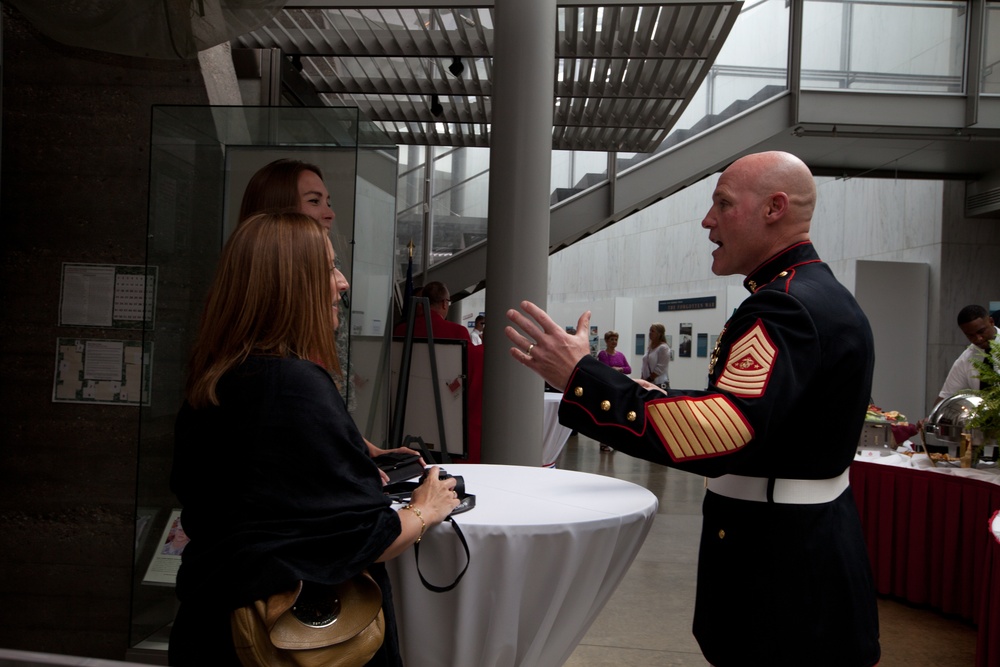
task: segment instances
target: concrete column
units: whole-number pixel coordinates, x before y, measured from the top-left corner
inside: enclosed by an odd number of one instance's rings
[[[211,105],[232,105],[239,106],[243,104],[232,56],[231,46],[228,42],[198,52],[198,59]]]
[[[543,405],[543,381],[509,356],[510,344],[503,332],[506,311],[526,299],[545,307],[547,300],[547,271],[550,217],[550,180],[555,59],[556,0],[499,0],[495,6],[495,68],[491,134],[486,313],[490,334],[486,337],[482,458],[483,462],[535,466],[542,465]]]
[[[468,177],[467,156],[467,149],[461,148],[455,151],[452,155],[452,187],[449,193],[450,205],[450,210],[452,214],[465,215],[465,197],[466,187],[464,184],[456,187],[453,184],[462,182]]]

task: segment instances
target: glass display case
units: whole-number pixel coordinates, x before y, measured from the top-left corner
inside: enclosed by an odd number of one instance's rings
[[[152,109],[147,267],[157,267],[153,324],[144,331],[144,342],[151,351],[150,378],[143,378],[151,393],[149,403],[141,408],[138,454],[136,528],[129,660],[164,665],[169,628],[177,608],[173,585],[185,537],[178,520],[180,508],[169,487],[175,416],[182,402],[188,354],[221,248],[236,224],[244,189],[251,176],[262,166],[282,157],[301,160],[320,167],[336,215],[330,235],[343,271],[352,288],[341,309],[341,332],[337,337],[346,378],[341,389],[361,431],[375,444],[383,442],[389,431],[388,364],[392,308],[394,232],[398,154],[396,145],[354,108],[160,106]]]

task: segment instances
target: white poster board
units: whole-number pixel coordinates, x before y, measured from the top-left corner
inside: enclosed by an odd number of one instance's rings
[[[468,455],[467,341],[450,339],[434,340],[434,347],[446,445],[449,455],[464,457]],[[404,421],[401,436],[419,436],[432,451],[441,451],[440,440],[428,345],[427,340],[415,340],[413,344]],[[396,414],[396,395],[398,390],[401,364],[404,343],[402,338],[395,337],[392,344],[391,361],[392,366],[390,383],[392,415]]]

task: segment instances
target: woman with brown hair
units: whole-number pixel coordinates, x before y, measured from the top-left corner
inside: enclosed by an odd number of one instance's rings
[[[183,506],[182,521],[189,538],[177,580],[177,595],[181,603],[170,639],[169,660],[172,665],[238,665],[229,620],[233,610],[295,587],[298,581],[332,586],[367,570],[381,588],[385,627],[384,644],[368,664],[398,667],[400,661],[390,585],[383,563],[403,552],[458,505],[453,479],[439,480],[436,468],[415,492],[407,511],[393,511],[375,466],[336,386],[340,379],[334,335],[338,322],[338,295],[348,284],[334,265],[334,251],[322,228],[308,216],[292,212],[256,215],[242,222],[224,247],[191,358],[185,403],[177,417],[171,487]]]
[[[296,210],[316,220],[329,233],[336,216],[331,206],[329,193],[324,183],[322,172],[318,166],[303,161],[287,158],[282,158],[265,165],[252,176],[245,189],[241,204],[239,220],[242,221],[257,213],[285,210]]]
[[[240,222],[258,213],[294,210],[307,215],[321,225],[325,232],[329,234],[336,216],[332,208],[330,195],[325,185],[321,169],[314,164],[290,158],[282,158],[269,163],[255,172],[245,188],[240,209]],[[341,330],[338,326],[337,339],[341,369],[347,383],[353,383],[353,375],[347,353],[349,333],[346,326]],[[406,447],[383,449],[365,439],[365,443],[371,456],[376,457],[389,453],[402,453],[420,455],[417,451]],[[349,401],[348,409],[352,414],[355,410],[353,385],[352,390],[344,394]],[[382,472],[383,482],[388,483],[388,476]],[[421,465],[426,464],[421,457]]]

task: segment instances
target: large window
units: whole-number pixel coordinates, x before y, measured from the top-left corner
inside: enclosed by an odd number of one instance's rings
[[[966,37],[967,3],[963,1],[911,0],[905,2],[806,0],[803,13],[802,87],[901,92],[925,92],[962,93]]]

